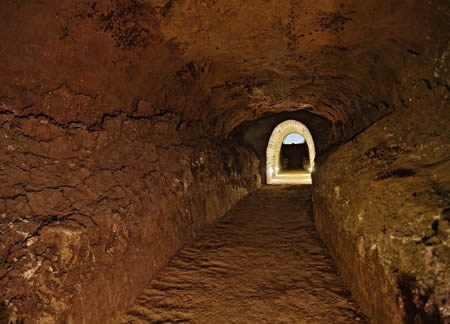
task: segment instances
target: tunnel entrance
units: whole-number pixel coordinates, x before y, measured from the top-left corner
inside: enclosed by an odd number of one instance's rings
[[[293,120],[287,120],[276,126],[271,135],[266,151],[267,157],[266,164],[267,184],[297,183],[302,184],[311,184],[311,172],[314,168],[315,148],[313,139],[311,134],[307,127],[299,121]]]

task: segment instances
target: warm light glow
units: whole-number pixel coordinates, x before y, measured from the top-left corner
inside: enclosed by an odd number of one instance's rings
[[[281,183],[280,180],[284,183],[311,183],[311,174],[314,170],[315,148],[313,138],[307,127],[299,121],[293,120],[286,120],[278,125],[274,128],[268,142],[266,152],[266,180],[267,184],[277,183]],[[290,176],[284,177],[285,171],[282,170],[281,167],[277,168],[280,158],[280,154],[283,142],[288,137],[288,141],[292,140],[304,142],[307,146],[309,158],[309,165],[307,169],[303,171],[302,175],[299,174],[300,178],[296,176],[292,177]],[[277,177],[282,176],[282,179]]]
[[[312,182],[311,177],[311,173],[307,172],[309,171],[303,170],[305,171],[281,171],[273,176],[271,180],[272,185],[273,184],[311,184]]]

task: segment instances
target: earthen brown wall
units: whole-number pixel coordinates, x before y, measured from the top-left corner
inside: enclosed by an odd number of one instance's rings
[[[201,226],[221,215],[232,203],[259,183],[254,155],[239,146],[233,132],[241,126],[283,112],[308,111],[322,117],[317,132],[323,134],[320,147],[343,143],[393,111],[392,138],[384,138],[397,148],[407,135],[422,132],[423,144],[442,135],[442,123],[447,120],[449,77],[449,20],[448,0],[335,1],[147,0],[1,0],[0,11],[0,318],[6,313],[5,304],[15,308],[15,313],[40,322],[63,321],[94,323],[112,316],[111,312],[124,306],[164,263]],[[332,250],[355,239],[340,222],[341,213],[349,207],[334,197],[336,171],[346,167],[353,172],[339,174],[338,186],[362,204],[369,204],[369,188],[376,173],[369,165],[357,176],[353,162],[382,142],[367,142],[362,132],[360,149],[346,144],[324,161],[314,183],[322,190],[314,195],[321,214],[316,213],[320,231]],[[335,255],[355,294],[361,296],[371,288],[361,282],[363,274],[352,276],[351,266],[362,260],[354,244]],[[257,122],[248,139],[263,161],[267,143]],[[369,314],[395,309],[376,302],[359,297]],[[445,171],[437,172],[433,192],[446,193]],[[396,215],[402,208],[382,194],[382,207]],[[388,169],[379,181],[399,181],[397,169]],[[354,252],[347,271],[340,258]],[[416,148],[400,153],[415,161]],[[428,152],[437,154],[441,149],[433,143]],[[417,173],[416,165],[400,165]],[[348,210],[344,216],[354,220],[355,214]],[[415,90],[434,99],[414,95]],[[388,155],[396,154],[397,149],[388,148]],[[407,190],[411,195],[416,191],[414,186]],[[381,296],[394,296],[380,291]],[[423,125],[432,116],[433,122]]]
[[[193,238],[202,227],[220,217],[239,199],[259,184],[258,165],[253,154],[240,147],[235,147],[223,142],[219,145],[206,138],[189,138],[190,130],[177,129],[181,119],[171,113],[137,118],[120,114],[105,117],[96,128],[90,129],[76,123],[59,123],[45,116],[18,116],[4,106],[0,119],[0,302],[19,317],[33,323],[102,323],[131,302],[149,280],[185,242]]]
[[[365,313],[376,323],[447,323],[450,319],[450,307],[448,298],[450,290],[450,248],[449,244],[450,226],[449,212],[450,200],[450,142],[448,88],[437,80],[427,83],[423,79],[410,88],[410,102],[337,149],[319,162],[317,171],[313,175],[313,194],[315,222],[321,237],[329,247],[346,282]]]

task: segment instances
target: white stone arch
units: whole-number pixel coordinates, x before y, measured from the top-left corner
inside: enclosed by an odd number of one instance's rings
[[[297,133],[304,137],[308,147],[311,171],[314,167],[315,153],[315,148],[313,138],[308,128],[301,122],[294,120],[286,120],[278,125],[273,131],[269,140],[266,152],[266,164],[267,184],[272,184],[272,179],[280,169],[279,162],[279,157],[283,140],[289,133]]]

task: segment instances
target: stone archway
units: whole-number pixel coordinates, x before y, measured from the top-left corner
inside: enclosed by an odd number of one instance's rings
[[[273,131],[269,140],[266,153],[266,166],[267,184],[272,184],[272,178],[275,177],[280,169],[279,162],[279,157],[282,144],[283,141],[286,136],[291,133],[297,133],[304,137],[308,147],[310,162],[310,172],[314,168],[315,152],[315,148],[313,138],[308,128],[301,122],[294,120],[286,120],[278,125]]]

